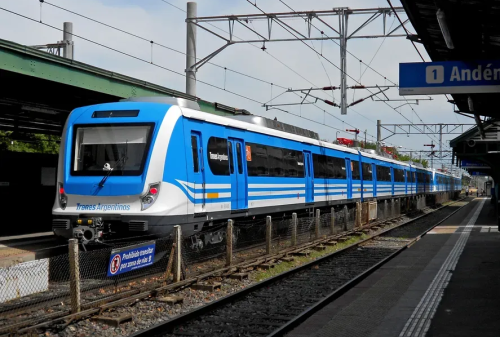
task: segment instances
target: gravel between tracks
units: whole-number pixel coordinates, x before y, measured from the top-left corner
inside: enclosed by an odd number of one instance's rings
[[[281,298],[288,298],[288,292],[279,292],[282,296],[276,296],[272,293],[265,293],[261,296],[253,296],[251,300],[244,301],[236,307],[231,307],[232,314],[225,314],[223,322],[216,318],[212,319],[215,325],[219,325],[225,333],[213,332],[218,336],[233,336],[234,321],[230,318],[240,320],[240,314],[246,310],[257,322],[256,311],[263,310],[256,303],[264,298],[270,305],[269,312],[275,319],[271,319],[267,329],[262,330],[261,327],[252,326],[250,330],[256,335],[259,331],[268,333],[283,323],[292,316],[298,314],[326,294],[337,288],[375,263],[374,256],[378,256],[378,261],[388,255],[401,246],[400,244],[394,245],[394,240],[385,240],[392,242],[384,244],[377,243],[376,247],[353,247],[338,255],[340,259],[328,267],[328,264],[319,264],[317,269],[308,270],[308,274],[300,273],[301,277],[305,279],[294,286],[297,291],[292,291],[295,310],[290,308],[280,313],[271,307],[286,308],[286,303],[283,307],[277,303]],[[119,306],[105,315],[110,316],[117,316],[130,313],[134,319],[130,322],[124,323],[116,328],[88,319],[73,322],[67,325],[56,326],[52,329],[38,331],[40,336],[82,337],[87,336],[125,336],[171,319],[180,314],[185,313],[220,298],[238,291],[255,283],[254,279],[240,281],[228,279],[219,280],[222,284],[221,290],[213,292],[201,291],[195,291],[189,288],[182,290],[176,294],[184,297],[184,304],[169,305],[153,299],[140,301],[132,305]],[[458,207],[448,207],[415,222],[411,226],[416,226],[419,230],[408,230],[391,233],[390,237],[400,239],[417,232],[415,236],[431,226],[454,211]],[[328,287],[317,290],[306,291],[307,295],[300,293],[300,289],[307,289],[311,283],[310,278],[319,279],[324,271],[328,270],[329,277]],[[194,329],[203,335],[209,335],[211,332]],[[346,255],[348,251],[353,256],[358,256],[353,259]],[[356,263],[360,259],[369,263]],[[302,301],[308,295],[311,300]],[[201,325],[206,328],[208,321]],[[389,233],[383,236],[389,238]],[[240,330],[240,336],[245,336]],[[238,314],[233,313],[238,310]]]

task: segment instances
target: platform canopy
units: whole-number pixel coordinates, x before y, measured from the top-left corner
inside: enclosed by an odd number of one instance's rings
[[[411,22],[417,34],[409,37],[415,42],[422,43],[433,62],[446,61],[467,61],[490,60],[500,60],[500,0],[401,0]],[[500,94],[496,93],[484,94],[477,93],[475,94],[453,94],[448,96],[452,102],[456,103],[457,111],[467,114],[477,113],[482,116],[499,117],[500,113],[498,106]],[[438,19],[438,9],[444,14],[444,18],[450,41],[453,48],[449,48],[450,43],[446,41]],[[473,111],[471,111],[468,99],[469,95],[473,103]]]
[[[212,103],[178,91],[96,67],[5,40],[0,39],[0,130],[6,130],[15,131],[19,133],[60,134],[68,115],[74,108],[98,103],[115,102],[121,99],[138,96],[166,96],[183,98],[197,101],[202,111],[223,115],[232,115],[248,112],[216,103]]]
[[[451,61],[468,61],[495,60],[500,61],[500,0],[401,0],[416,33],[407,37],[416,43],[423,44],[431,60],[425,60],[434,62]],[[448,94],[449,102],[455,104],[455,112],[462,114],[475,120],[477,126],[471,129],[451,141],[450,145],[453,149],[454,163],[471,172],[479,172],[492,176],[496,181],[500,181],[500,170],[494,170],[500,166],[500,124],[499,93],[477,93],[473,94],[457,93]],[[438,10],[440,18],[438,21]]]

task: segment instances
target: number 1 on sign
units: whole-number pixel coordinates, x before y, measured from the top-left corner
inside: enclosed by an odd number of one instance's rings
[[[444,67],[442,66],[427,66],[426,69],[426,83],[431,84],[439,84],[444,82]]]

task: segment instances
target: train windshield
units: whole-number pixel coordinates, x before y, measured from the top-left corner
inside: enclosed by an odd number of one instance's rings
[[[72,175],[109,175],[111,170],[111,175],[138,175],[142,174],[149,147],[153,126],[151,125],[122,125],[92,126],[76,126],[74,134],[73,163],[71,171]]]

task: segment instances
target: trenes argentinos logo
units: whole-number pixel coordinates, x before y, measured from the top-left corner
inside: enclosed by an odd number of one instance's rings
[[[122,204],[118,203],[114,204],[100,204],[102,203],[94,204],[85,204],[77,203],[77,205],[76,210],[87,211],[129,211],[131,208],[131,206],[127,204]]]

